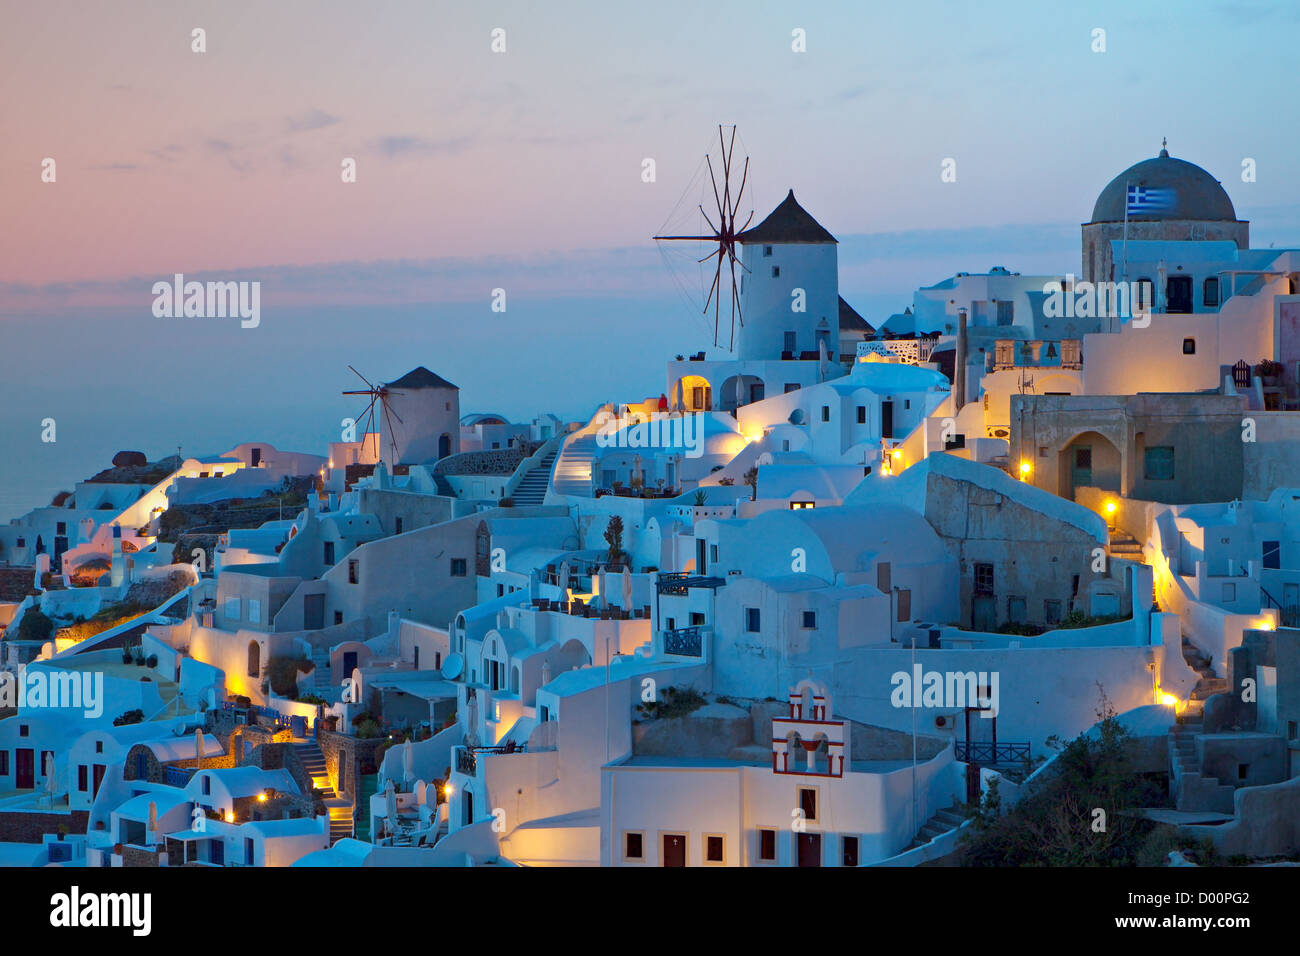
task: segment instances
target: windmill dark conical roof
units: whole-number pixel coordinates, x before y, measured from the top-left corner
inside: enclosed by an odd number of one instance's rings
[[[458,387],[422,366],[413,369],[397,380],[385,384],[390,388],[405,388],[410,389],[433,388],[443,388],[458,389]]]
[[[738,235],[737,240],[742,243],[752,244],[761,243],[781,244],[796,243],[837,243],[836,239],[823,227],[797,202],[791,189],[786,197],[762,222]]]

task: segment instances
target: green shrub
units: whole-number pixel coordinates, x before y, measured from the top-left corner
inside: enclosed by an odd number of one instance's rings
[[[26,610],[20,622],[17,633],[17,639],[27,641],[47,641],[53,633],[55,628],[53,620],[36,607],[31,607]]]

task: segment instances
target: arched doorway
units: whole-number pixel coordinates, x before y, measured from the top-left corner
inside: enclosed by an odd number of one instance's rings
[[[687,375],[681,378],[674,390],[674,399],[679,395],[682,410],[690,412],[709,411],[713,408],[712,388],[708,380],[698,375]]]
[[[438,459],[447,458],[451,453],[451,439],[449,435],[445,433],[439,437],[438,444]]]
[[[718,399],[718,408],[723,411],[733,411],[739,407],[762,400],[765,394],[765,389],[763,380],[753,374],[727,377],[720,389]]]
[[[1092,487],[1115,492],[1121,492],[1122,459],[1119,449],[1105,436],[1095,431],[1087,431],[1076,436],[1061,450],[1059,463],[1060,479],[1060,495],[1068,500],[1074,500],[1076,489],[1084,487]]]
[[[247,676],[255,678],[260,677],[260,644],[256,641],[251,641],[248,648]]]

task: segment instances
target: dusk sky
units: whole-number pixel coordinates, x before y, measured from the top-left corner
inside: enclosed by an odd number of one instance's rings
[[[683,198],[721,124],[737,124],[757,222],[793,187],[801,203],[840,239],[841,292],[875,323],[908,303],[914,287],[999,264],[1025,273],[1078,269],[1078,229],[1111,176],[1160,149],[1204,166],[1223,181],[1258,245],[1300,243],[1300,187],[1289,172],[1298,137],[1278,98],[1294,88],[1295,9],[1281,2],[1181,3],[1171,25],[1168,3],[1013,4],[993,17],[973,3],[480,4],[471,9],[425,2],[113,3],[4,2],[1,32],[0,287],[2,426],[36,439],[44,408],[66,403],[59,441],[104,394],[76,390],[116,386],[119,425],[84,429],[69,479],[120,446],[164,454],[185,434],[210,434],[212,447],[252,437],[239,397],[256,394],[270,432],[256,437],[315,450],[336,431],[349,362],[389,380],[422,363],[462,386],[462,410],[585,415],[615,387],[639,396],[663,390],[663,361],[713,344],[711,332],[650,239]],[[262,326],[254,331],[208,319],[170,326],[150,313],[152,283],[179,272],[198,278],[262,281]],[[161,387],[174,401],[165,414],[145,401]],[[536,383],[528,392],[500,391],[512,374]],[[510,295],[507,314],[489,311],[495,287]],[[659,350],[632,333],[647,326],[663,333]],[[957,183],[940,182],[940,163],[957,160]],[[1242,158],[1257,160],[1257,182],[1241,182]],[[357,183],[341,182],[341,161],[356,159]],[[206,53],[191,52],[193,28],[206,29]],[[506,30],[506,53],[491,52],[493,28]],[[44,158],[57,161],[57,182],[41,182]],[[807,52],[791,51],[793,29],[806,30]],[[656,160],[656,182],[641,182],[644,158]],[[1106,30],[1106,52],[1092,52],[1094,27]],[[184,368],[208,385],[188,388]],[[235,397],[214,404],[214,387]]]

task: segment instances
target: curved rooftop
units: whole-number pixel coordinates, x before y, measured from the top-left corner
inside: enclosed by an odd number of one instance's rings
[[[1171,157],[1163,147],[1157,157],[1139,162],[1120,173],[1103,189],[1094,206],[1091,222],[1124,222],[1129,187],[1141,187],[1147,191],[1140,209],[1129,209],[1127,218],[1131,221],[1189,220],[1200,221],[1238,221],[1231,200],[1219,181],[1203,168],[1187,161]]]

